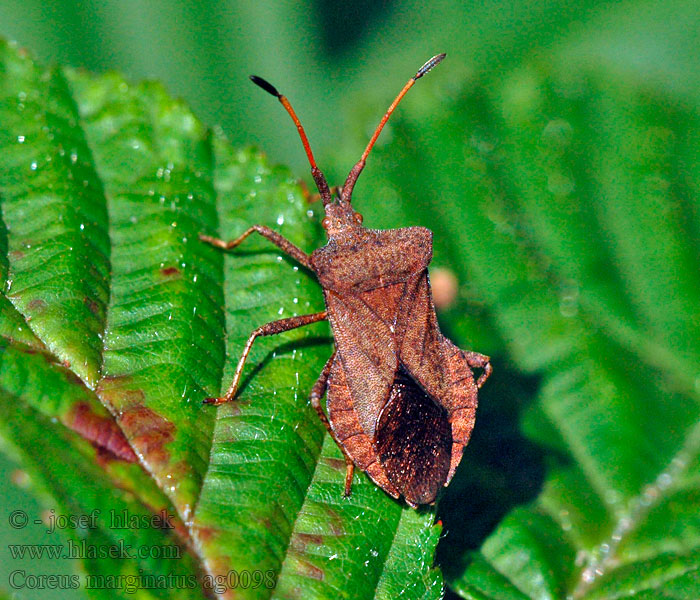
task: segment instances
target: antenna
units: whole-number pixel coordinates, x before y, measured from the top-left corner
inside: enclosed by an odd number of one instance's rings
[[[295,123],[311,167],[311,172],[322,199],[324,207],[331,201],[331,195],[329,187],[324,175],[317,166],[306,134],[300,121],[288,100],[284,95],[280,94],[276,88],[264,79],[254,75],[250,76],[251,81],[278,99]]]
[[[429,59],[405,85],[391,104],[376,129],[362,155],[360,159],[351,170],[342,189],[342,196],[343,200],[350,202],[353,189],[356,182],[365,165],[368,156],[378,137],[389,118],[402,99],[415,82],[422,77],[443,60],[446,55],[444,52]]]

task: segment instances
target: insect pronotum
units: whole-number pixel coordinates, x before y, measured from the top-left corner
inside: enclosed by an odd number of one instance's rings
[[[234,399],[249,350],[257,337],[272,335],[326,319],[330,321],[336,347],[311,391],[310,401],[327,430],[343,452],[347,466],[344,494],[350,494],[355,466],[366,472],[377,485],[394,498],[402,497],[413,507],[434,502],[441,487],[450,483],[474,426],[478,390],[492,373],[488,356],[460,350],[441,334],[435,314],[427,268],[432,256],[432,232],[424,227],[411,227],[389,230],[373,230],[362,226],[362,216],[352,208],[351,193],[373,146],[390,115],[413,84],[446,57],[443,53],[428,60],[401,90],[384,115],[361,157],[335,195],[316,163],[305,132],[289,101],[265,80],[252,75],[250,80],[280,100],[297,127],[326,213],[322,223],[329,241],[308,255],[266,225],[254,225],[232,242],[202,235],[200,239],[224,250],[233,249],[256,231],[316,275],[323,289],[326,311],[278,320],[254,329],[246,343],[230,386],[223,398],[207,398],[205,402],[217,405]],[[327,416],[320,402],[327,392]],[[477,380],[473,374],[474,367],[483,370]]]

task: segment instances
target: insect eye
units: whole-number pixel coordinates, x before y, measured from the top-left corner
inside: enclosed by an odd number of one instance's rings
[[[322,221],[322,227],[327,230],[330,225],[330,220],[328,217],[324,217]]]
[[[356,221],[358,224],[362,224],[363,220],[363,216],[360,213],[356,212],[354,213],[354,217]]]

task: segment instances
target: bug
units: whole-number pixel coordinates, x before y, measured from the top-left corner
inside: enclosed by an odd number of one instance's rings
[[[312,389],[309,400],[328,431],[343,452],[346,461],[345,496],[350,494],[355,466],[366,473],[380,487],[393,498],[403,497],[410,506],[433,503],[441,487],[450,483],[474,427],[477,392],[493,371],[488,356],[460,350],[440,333],[433,303],[427,267],[432,257],[432,232],[422,226],[383,230],[366,229],[351,202],[352,190],[385,123],[412,85],[445,57],[443,53],[428,60],[402,89],[383,116],[361,157],[335,195],[316,163],[304,129],[286,97],[264,79],[252,75],[250,80],[278,99],[294,121],[302,142],[326,213],[322,223],[329,241],[308,255],[265,225],[254,225],[230,242],[201,234],[200,239],[224,250],[235,248],[255,231],[315,274],[323,289],[326,311],[276,320],[254,330],[247,341],[230,386],[223,398],[207,398],[204,402],[217,405],[234,399],[247,356],[256,337],[272,335],[323,320],[330,321],[336,347]],[[320,402],[327,393],[327,417]],[[482,370],[477,380],[472,369]]]

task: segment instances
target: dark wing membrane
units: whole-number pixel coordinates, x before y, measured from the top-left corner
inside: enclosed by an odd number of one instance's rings
[[[389,480],[404,497],[409,504],[416,505],[432,503],[446,480],[450,471],[452,438],[447,411],[432,399],[411,376],[403,364],[399,364],[388,401],[381,413],[376,431],[375,448],[380,462]]]
[[[397,367],[396,347],[394,337],[389,325],[359,296],[349,295],[340,296],[327,290],[325,294],[329,318],[332,328],[339,359],[345,372],[352,399],[360,424],[367,435],[373,439],[378,417],[382,408],[387,401]]]

